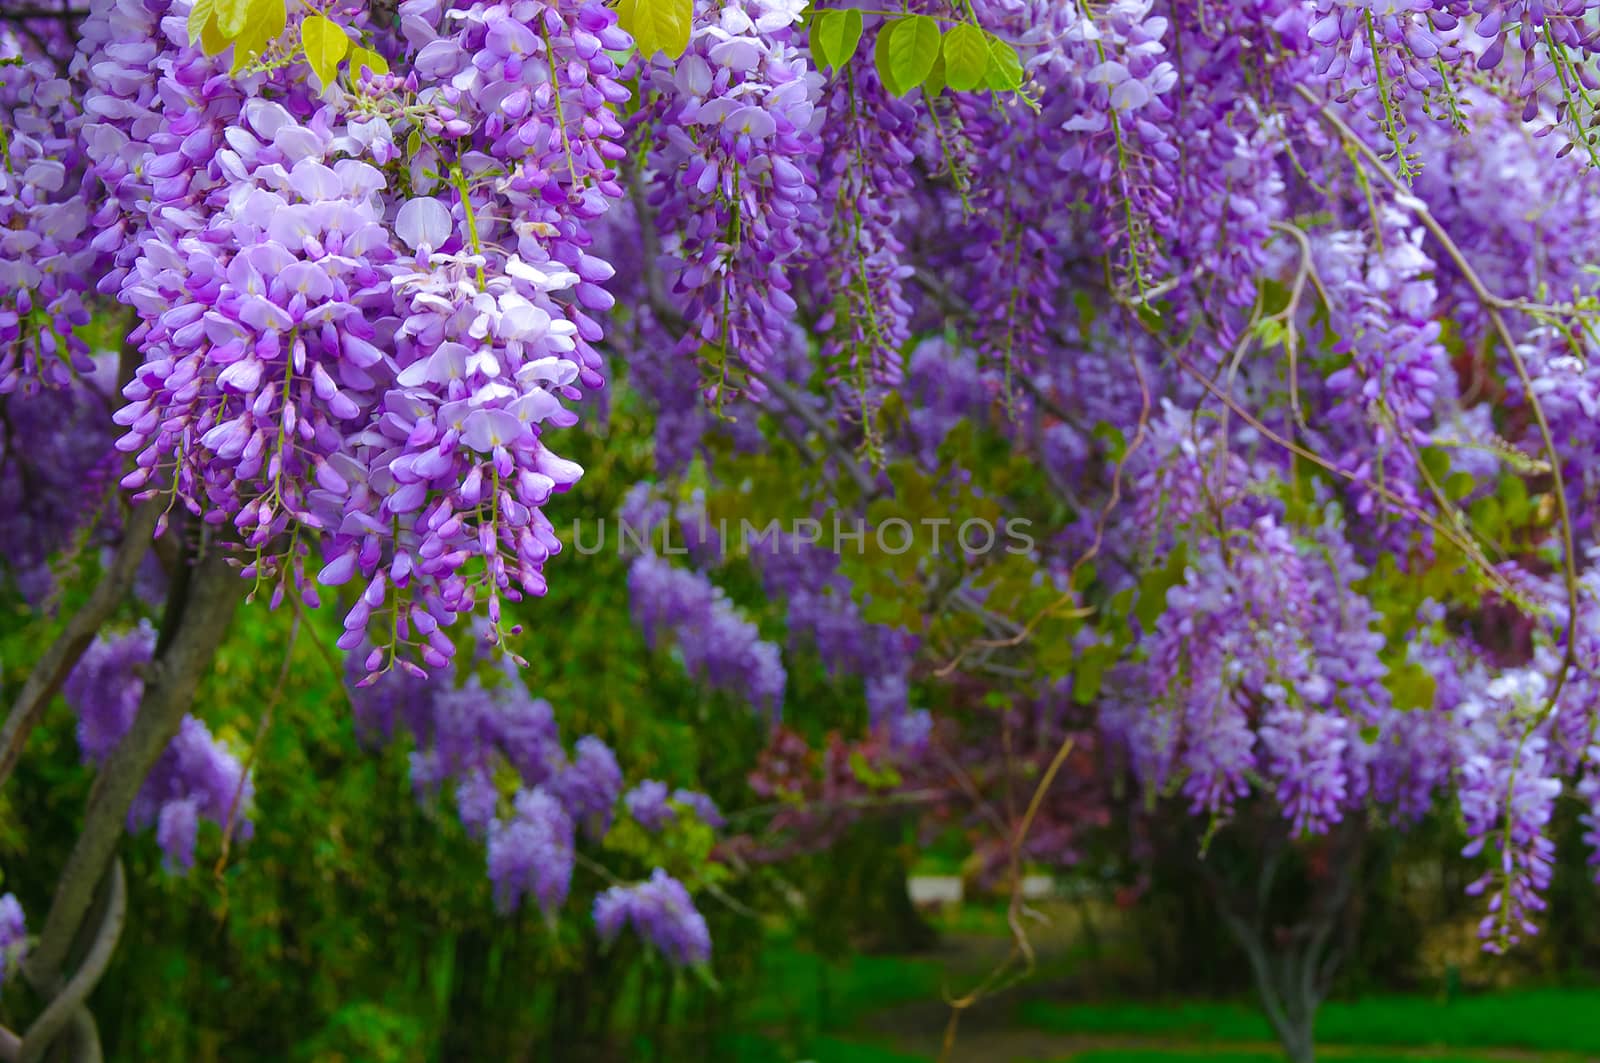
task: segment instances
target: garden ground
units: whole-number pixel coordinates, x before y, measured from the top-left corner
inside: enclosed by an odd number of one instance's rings
[[[723,1039],[715,1057],[746,1063],[918,1063],[939,1058],[950,1010],[943,1000],[971,989],[1005,955],[1006,941],[981,916],[945,923],[942,947],[920,956],[861,956],[829,963],[780,936],[773,939],[763,958],[760,987],[739,1024],[746,1032]],[[1277,1063],[1282,1058],[1266,1021],[1248,1001],[1129,1001],[1084,999],[1082,983],[1071,979],[1072,950],[1046,935],[1039,941],[1040,967],[1025,986],[999,995],[964,1013],[948,1058],[953,1063]],[[1317,1023],[1319,1058],[1344,1063],[1589,1063],[1600,1060],[1600,988],[1520,988],[1486,994],[1386,996],[1328,1002]]]

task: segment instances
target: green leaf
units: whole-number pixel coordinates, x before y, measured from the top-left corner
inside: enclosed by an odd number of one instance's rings
[[[874,48],[874,65],[885,90],[896,96],[904,95],[905,91],[899,87],[889,56],[889,44],[894,26],[892,22],[879,31]]]
[[[1168,590],[1186,581],[1188,544],[1180,540],[1169,554],[1163,567],[1145,572],[1140,582],[1138,600],[1133,613],[1145,633],[1153,631],[1160,616],[1166,609]]]
[[[641,56],[648,59],[660,52],[673,61],[686,51],[690,35],[694,0],[634,0],[630,20],[636,45]]]
[[[1077,661],[1073,676],[1073,699],[1079,705],[1089,705],[1097,698],[1106,671],[1115,661],[1116,651],[1109,646],[1089,646]]]
[[[1415,661],[1407,659],[1391,665],[1386,684],[1392,694],[1395,706],[1403,711],[1426,710],[1433,708],[1436,693],[1436,681],[1424,668]]]
[[[943,55],[946,79],[950,87],[958,91],[970,91],[983,83],[991,62],[989,47],[982,30],[968,24],[961,24],[950,30],[943,40]]]
[[[324,16],[317,15],[306,19],[302,25],[301,36],[307,59],[324,87],[332,84],[340,63],[349,49],[350,43],[342,28]]]
[[[987,88],[998,91],[1013,91],[1021,87],[1024,72],[1018,55],[1010,45],[990,34],[986,34],[990,60],[984,84]]]
[[[1274,317],[1265,318],[1257,325],[1255,332],[1262,346],[1266,348],[1271,348],[1283,345],[1288,335],[1288,329],[1282,321]]]
[[[932,99],[939,96],[948,86],[945,57],[941,54],[922,86],[925,94]]]
[[[1096,424],[1091,433],[1092,437],[1104,443],[1107,449],[1107,459],[1113,462],[1121,462],[1127,451],[1127,439],[1120,428],[1108,421],[1101,421]]]
[[[940,53],[941,34],[937,20],[925,15],[910,15],[891,23],[884,29],[880,46],[886,38],[886,47],[880,47],[876,57],[881,75],[887,62],[889,76],[884,82],[895,96],[902,96],[923,83],[930,73]]]
[[[1447,454],[1436,448],[1428,448],[1421,451],[1420,456],[1422,465],[1433,478],[1442,481],[1450,474],[1451,462]]]
[[[852,59],[858,47],[863,30],[862,14],[857,8],[844,9],[832,9],[822,12],[817,18],[811,37],[812,48],[820,65],[842,68]]]

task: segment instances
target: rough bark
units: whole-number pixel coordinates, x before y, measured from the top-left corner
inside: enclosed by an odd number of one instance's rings
[[[246,586],[219,551],[214,550],[196,564],[179,609],[171,614],[175,622],[147,673],[143,696],[132,728],[98,773],[89,800],[82,832],[66,864],[38,940],[24,965],[24,974],[41,994],[52,1000],[62,992],[64,965],[93,902],[98,886],[110,868],[135,796],[191,706],[198,684],[209,669]]]
[[[107,901],[92,943],[84,959],[70,979],[27,1030],[18,1053],[18,1063],[39,1063],[59,1036],[70,1029],[71,1049],[67,1058],[76,1063],[98,1063],[102,1057],[97,1030],[86,1006],[86,1000],[105,972],[121,934],[126,914],[126,883],[122,864],[114,863],[109,877]]]

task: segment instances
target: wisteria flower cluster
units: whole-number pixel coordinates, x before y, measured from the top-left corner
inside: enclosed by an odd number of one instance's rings
[[[411,777],[419,799],[432,799],[444,785],[453,785],[457,815],[468,834],[485,845],[487,872],[499,910],[510,913],[530,899],[552,921],[569,897],[581,839],[602,843],[614,824],[620,799],[628,817],[650,833],[660,832],[677,816],[676,807],[692,811],[713,828],[721,823],[720,813],[706,796],[683,789],[670,793],[666,783],[646,779],[624,794],[624,775],[610,746],[592,734],[578,738],[569,754],[563,745],[551,703],[531,696],[514,669],[503,666],[459,676],[441,671],[421,680],[398,670],[362,686],[359,669],[351,674],[351,692],[362,732],[372,741],[392,741],[407,732],[416,745],[411,757]],[[671,880],[691,914],[695,909],[682,885]]]
[[[660,869],[656,869],[650,879],[633,886],[612,887],[595,898],[594,920],[602,941],[613,941],[625,926],[631,925],[640,936],[655,946],[672,962],[681,965],[704,964],[710,960],[711,942],[707,925],[681,884]]]
[[[736,501],[775,469],[800,518],[956,508],[1043,526],[1034,547],[1013,558],[931,550],[872,586],[829,552],[784,535],[748,556],[771,610],[717,585],[722,544],[700,536],[681,565],[648,550],[629,561],[630,610],[653,650],[675,653],[690,676],[778,719],[796,660],[815,654],[829,679],[860,683],[871,740],[906,762],[939,751],[929,704],[973,708],[974,731],[1009,746],[1013,726],[1089,749],[1107,773],[1130,769],[1150,803],[1220,828],[1258,801],[1302,844],[1378,808],[1403,827],[1453,797],[1484,872],[1485,940],[1503,948],[1532,932],[1554,856],[1548,826],[1558,793],[1584,798],[1589,843],[1600,837],[1596,690],[1597,377],[1596,9],[1594,0],[1305,0],[909,3],[898,15],[857,9],[849,55],[821,55],[821,15],[797,0],[696,0],[674,55],[635,44],[604,0],[284,1],[261,39],[212,40],[216,11],[188,0],[91,0],[68,20],[0,13],[0,534],[7,578],[32,602],[47,602],[57,547],[116,545],[125,501],[159,508],[162,544],[214,543],[273,604],[338,599],[359,727],[372,738],[412,737],[412,784],[428,798],[447,786],[504,910],[562,908],[584,845],[601,845],[623,814],[647,837],[721,815],[704,795],[625,775],[598,736],[562,743],[556,708],[463,644],[511,651],[563,545],[551,515],[584,474],[557,440],[616,378],[646,399],[661,478],[696,477],[695,493],[631,496],[655,524],[687,530],[712,493]],[[128,822],[154,828],[171,869],[191,866],[202,819],[248,836],[252,784],[233,755],[190,715],[142,787]],[[156,635],[147,627],[95,640],[66,683],[85,761],[103,765],[133,724]],[[711,945],[685,885],[662,872],[601,894],[592,913],[602,939],[631,926],[678,964],[706,963]],[[915,93],[893,76],[907,24],[923,37]],[[22,934],[19,908],[0,900],[0,975]],[[1471,626],[1497,608],[1517,614],[1514,647]],[[977,35],[982,92],[963,91],[959,42]],[[1065,828],[1046,843],[1076,853]]]
[[[235,753],[213,736],[206,724],[188,715],[144,782],[127,817],[130,832],[154,828],[169,871],[182,874],[193,866],[200,822],[208,821],[242,841],[252,836],[253,783]],[[143,625],[121,636],[97,638],[65,682],[63,696],[78,715],[78,739],[84,762],[102,766],[132,727],[144,689],[143,669],[149,664],[156,641],[153,628]]]
[[[787,265],[800,249],[800,228],[817,196],[812,170],[818,146],[815,127],[820,80],[793,36],[803,5],[787,0],[710,0],[698,5],[688,51],[675,62],[650,64],[641,85],[642,105],[637,121],[674,132],[656,142],[649,164],[656,177],[649,204],[669,238],[663,248],[675,295],[681,296],[687,328],[676,347],[687,359],[704,354],[711,370],[705,389],[718,402],[744,389],[762,395],[761,375],[779,358],[778,350],[792,339],[787,319],[796,311]]]

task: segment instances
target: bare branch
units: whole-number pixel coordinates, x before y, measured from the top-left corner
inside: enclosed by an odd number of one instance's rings
[[[1540,719],[1551,717],[1565,683],[1577,663],[1575,634],[1579,616],[1579,583],[1574,532],[1561,464],[1552,429],[1529,372],[1502,311],[1519,308],[1519,304],[1491,291],[1445,228],[1376,153],[1329,105],[1318,99],[1308,88],[1301,84],[1295,88],[1335,133],[1368,162],[1379,176],[1392,188],[1397,203],[1412,213],[1442,247],[1486,311],[1519,380],[1550,465],[1554,497],[1563,548],[1563,575],[1568,607],[1564,653]]]

